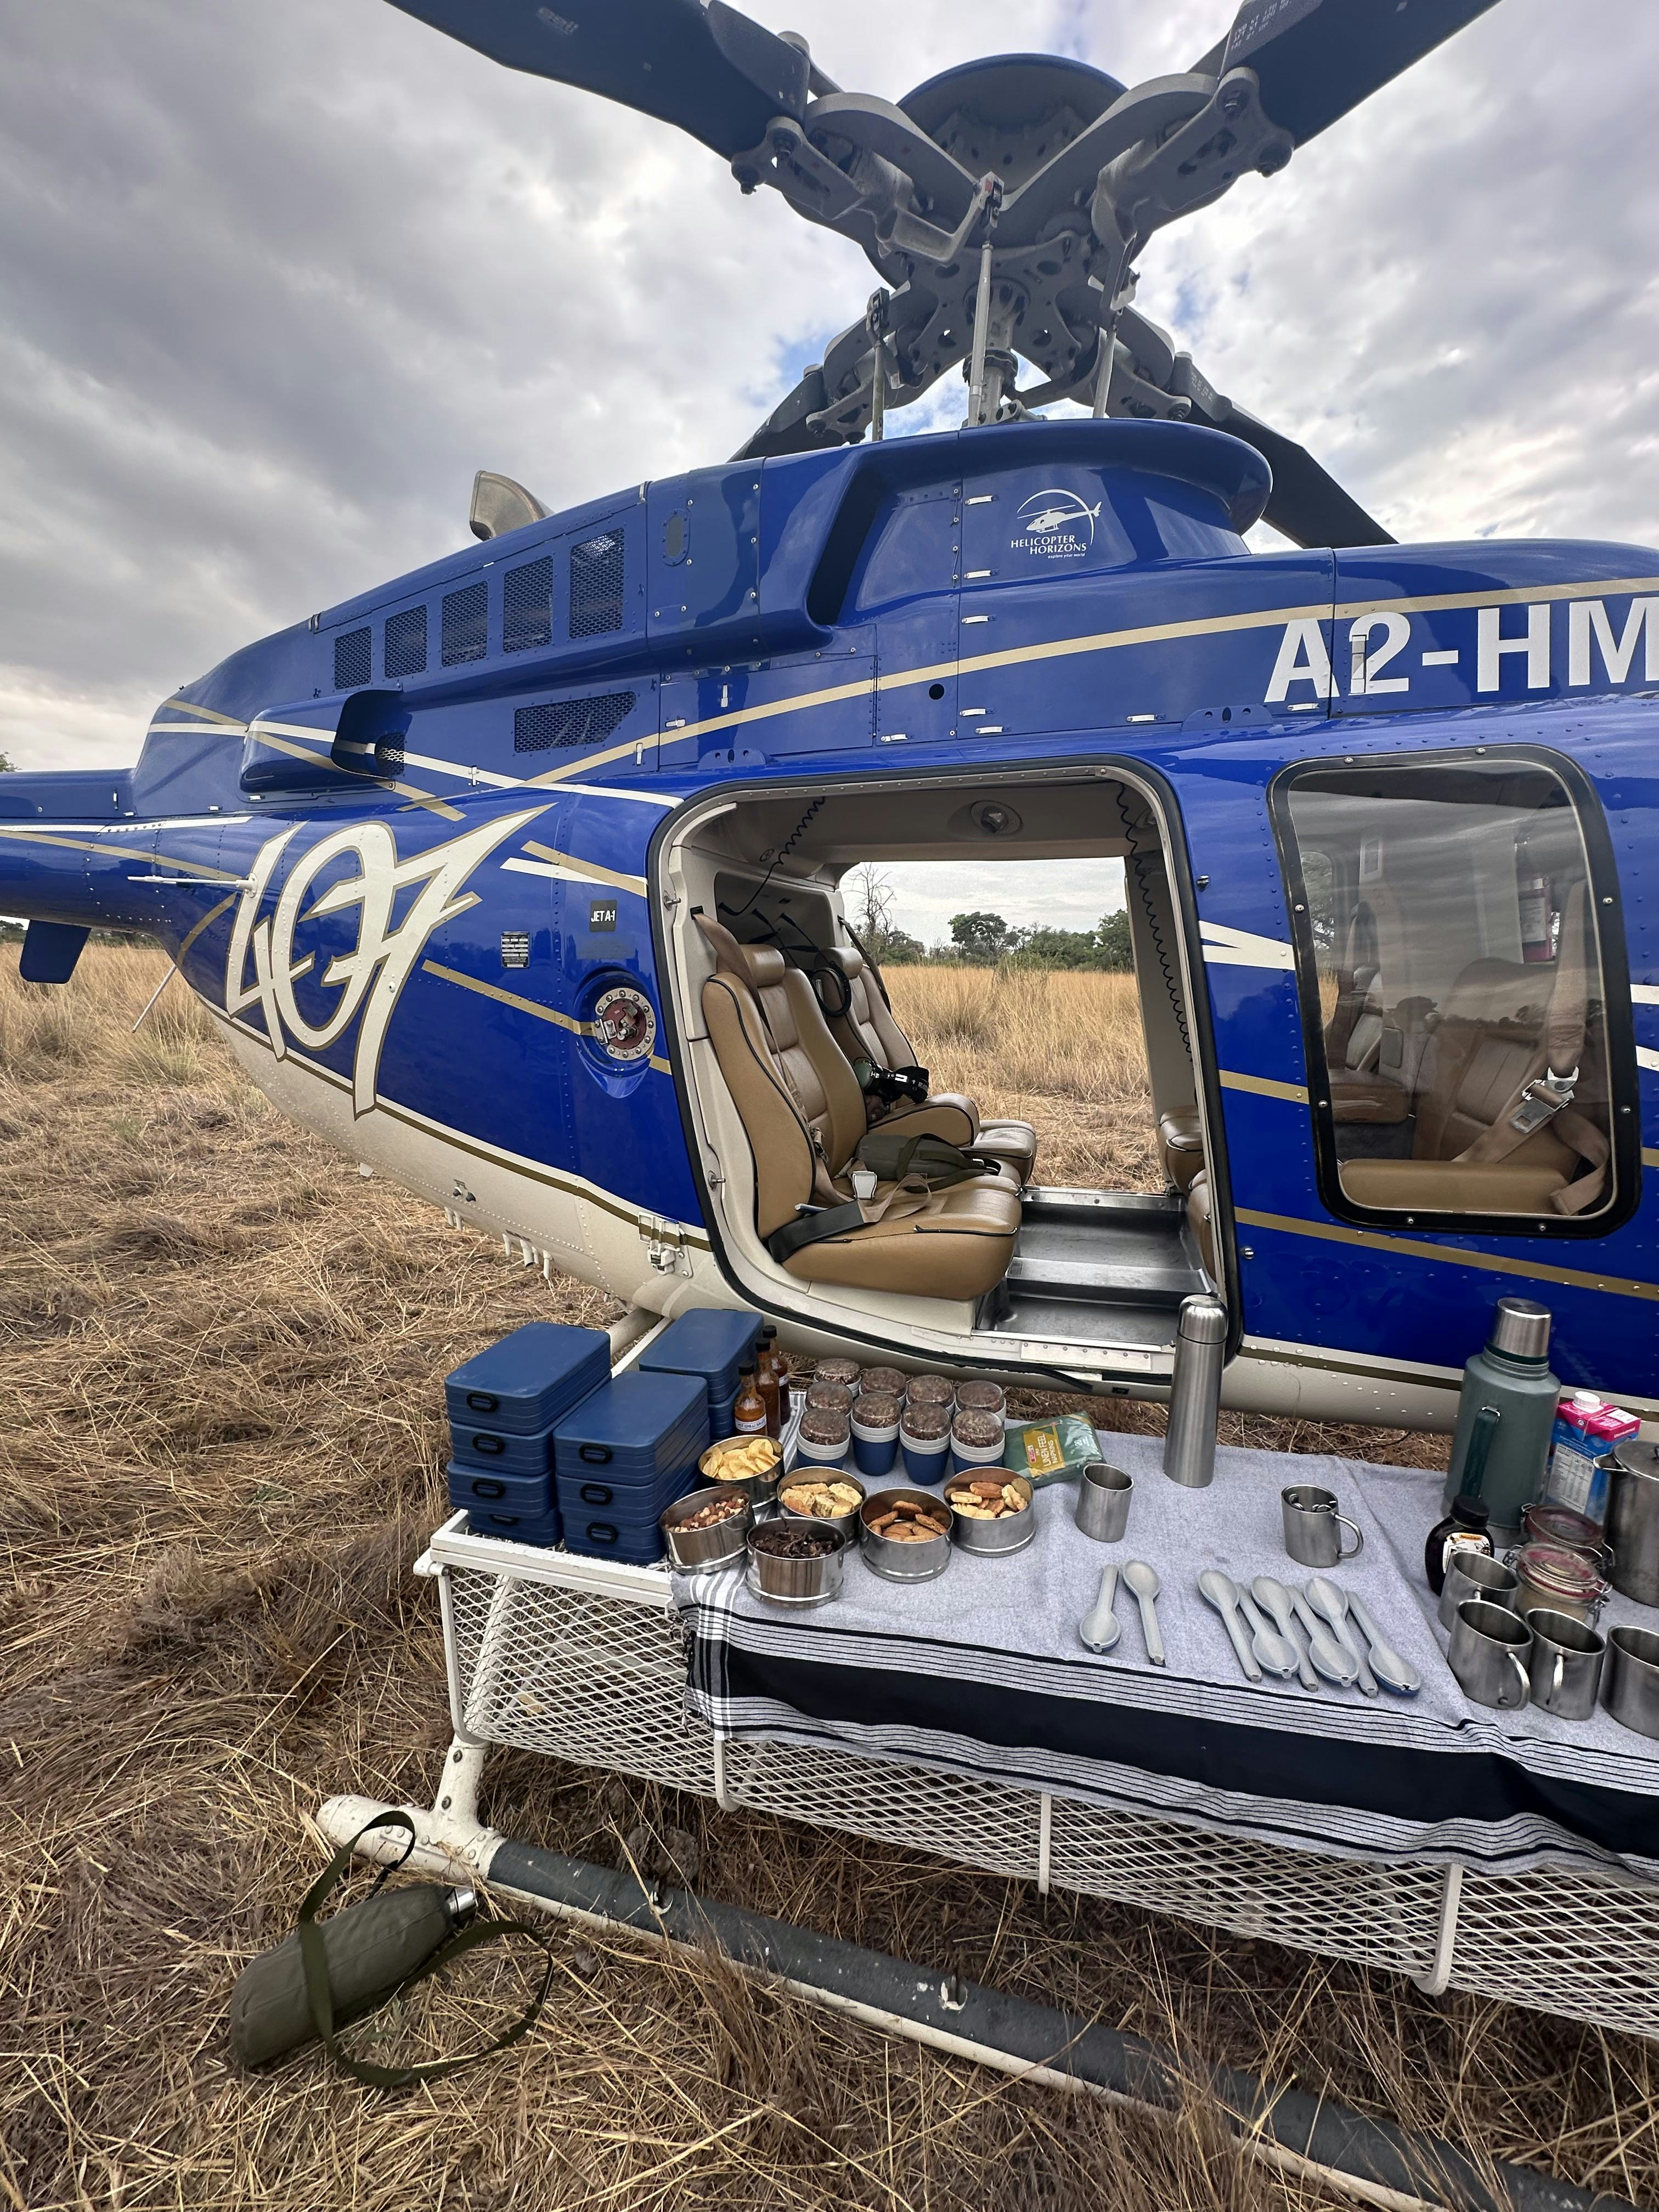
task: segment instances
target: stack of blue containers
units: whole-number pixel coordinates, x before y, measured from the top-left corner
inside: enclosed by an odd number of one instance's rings
[[[708,1392],[702,1376],[627,1370],[594,1390],[558,1423],[553,1435],[554,1484],[568,1551],[647,1565],[661,1557],[663,1547],[658,1517],[668,1505],[695,1486],[699,1457],[709,1442]]]
[[[608,1381],[611,1341],[603,1331],[548,1323],[521,1327],[453,1372],[445,1383],[453,1452],[447,1472],[450,1504],[465,1510],[475,1532],[543,1546],[558,1543],[562,1531],[553,1484],[554,1432],[560,1421]]]
[[[700,1376],[708,1393],[711,1441],[720,1441],[733,1434],[733,1408],[743,1370],[752,1368],[764,1316],[746,1310],[702,1310],[689,1313],[672,1322],[638,1359],[640,1370]]]

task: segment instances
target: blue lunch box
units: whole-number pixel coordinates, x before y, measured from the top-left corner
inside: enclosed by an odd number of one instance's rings
[[[596,1557],[610,1557],[636,1565],[649,1565],[662,1558],[665,1547],[658,1519],[666,1507],[699,1486],[695,1461],[688,1468],[667,1476],[647,1493],[616,1492],[608,1504],[593,1504],[588,1494],[604,1486],[577,1480],[557,1479],[565,1546],[569,1552]]]
[[[452,1461],[447,1469],[448,1494],[451,1506],[470,1511],[540,1517],[556,1510],[551,1472],[515,1474],[498,1470],[485,1471]]]
[[[475,1504],[468,1509],[469,1532],[477,1535],[548,1547],[559,1544],[565,1532],[560,1514],[555,1508],[538,1515],[514,1514],[505,1510]]]
[[[700,1310],[680,1316],[670,1324],[637,1360],[637,1371],[698,1375],[705,1382],[712,1423],[718,1407],[728,1407],[737,1395],[744,1370],[753,1366],[764,1316],[754,1311]],[[714,1429],[714,1438],[731,1432],[729,1420],[726,1430]]]
[[[660,1557],[662,1547],[657,1519],[665,1506],[696,1485],[698,1459],[709,1440],[706,1384],[700,1376],[625,1371],[596,1391],[560,1424],[555,1436],[555,1487],[569,1550],[645,1563]]]
[[[521,1475],[550,1474],[552,1467],[552,1426],[526,1436],[505,1432],[450,1419],[452,1461],[464,1466]]]
[[[710,1442],[725,1441],[735,1433],[735,1406],[738,1393],[734,1390],[730,1396],[711,1402],[709,1411]]]
[[[550,1323],[532,1323],[517,1329],[454,1370],[445,1381],[447,1407],[453,1431],[533,1437],[551,1430],[579,1401],[608,1381],[611,1340],[603,1331]]]

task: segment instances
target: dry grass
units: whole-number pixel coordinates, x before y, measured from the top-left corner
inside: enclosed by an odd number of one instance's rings
[[[605,1320],[596,1294],[528,1273],[268,1114],[174,985],[154,1036],[126,1030],[162,968],[154,956],[94,950],[66,993],[27,991],[0,967],[0,1342],[10,1417],[0,1442],[9,1581],[0,1609],[0,2201],[35,2212],[271,2206],[290,2212],[406,2212],[410,2206],[557,2212],[880,2208],[880,2212],[1295,2212],[1318,2201],[1238,2155],[1201,2097],[1170,2127],[1005,2081],[748,1987],[722,1970],[555,1928],[555,2004],[525,2046],[471,2076],[399,2097],[363,2094],[312,2055],[269,2079],[240,2077],[225,2055],[223,2005],[240,1963],[282,1934],[319,1857],[305,1815],[331,1790],[427,1796],[447,1727],[436,1599],[408,1567],[441,1508],[440,1374],[500,1331],[532,1316]],[[698,1863],[705,1888],[1119,2023],[1645,2202],[1659,2191],[1653,2054],[1642,2045],[1465,1998],[1428,2001],[1403,1982],[999,1880],[521,1756],[493,1760],[486,1812],[512,1832],[615,1863],[625,1850]]]
[[[1161,1189],[1164,1182],[1155,1145],[1136,982],[1130,975],[942,966],[886,969],[896,1017],[939,1090],[966,1091],[988,1117],[1008,1115],[1030,1121],[1039,1132],[1041,1178],[1053,1183],[1137,1189]]]

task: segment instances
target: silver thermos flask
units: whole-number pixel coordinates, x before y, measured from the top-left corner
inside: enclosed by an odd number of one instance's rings
[[[1226,1323],[1225,1309],[1212,1296],[1197,1294],[1184,1300],[1180,1310],[1167,1434],[1163,1464],[1165,1474],[1185,1487],[1206,1487],[1213,1479]]]

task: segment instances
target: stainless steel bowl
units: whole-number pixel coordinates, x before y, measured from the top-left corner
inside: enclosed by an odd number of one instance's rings
[[[859,1512],[866,1495],[865,1485],[849,1470],[842,1466],[820,1468],[802,1461],[781,1480],[777,1492],[780,1518],[802,1520],[812,1526],[835,1530],[850,1543],[856,1540],[859,1525]],[[842,1513],[822,1516],[811,1512],[800,1513],[788,1504],[785,1493],[797,1482],[808,1483],[834,1481],[846,1484],[858,1491],[858,1502]]]
[[[988,1555],[1006,1555],[1021,1551],[1036,1539],[1036,1518],[1032,1503],[1033,1491],[1030,1481],[1000,1468],[967,1470],[958,1475],[947,1477],[942,1489],[945,1501],[951,1509],[951,1539],[963,1551]],[[988,1479],[1000,1474],[1005,1486],[1011,1485],[1024,1499],[1024,1510],[994,1520],[981,1520],[963,1516],[956,1507],[951,1493],[976,1479]]]
[[[938,1491],[896,1488],[879,1492],[866,1498],[859,1513],[860,1535],[865,1562],[876,1575],[896,1582],[921,1582],[942,1574],[950,1563],[951,1550],[949,1521],[954,1517]],[[896,1541],[874,1530],[869,1524],[900,1500],[927,1506],[936,1517],[943,1514],[948,1522],[937,1537],[917,1541]]]
[[[746,1554],[748,1534],[754,1524],[754,1514],[747,1492],[738,1484],[698,1488],[670,1505],[659,1517],[659,1524],[672,1564],[688,1571],[710,1571],[741,1562]],[[738,1510],[710,1526],[688,1529],[680,1524],[717,1498],[735,1500]]]
[[[721,1460],[750,1439],[734,1437],[710,1447],[699,1459],[699,1471],[705,1482],[741,1490],[756,1510],[774,1501],[783,1462],[781,1458],[768,1474],[750,1476],[731,1476],[721,1472]]]
[[[809,1557],[791,1559],[755,1549],[751,1541],[748,1547],[748,1585],[757,1596],[778,1604],[805,1606],[823,1602],[841,1593],[848,1544],[846,1537],[825,1527],[826,1546]],[[767,1524],[773,1529],[786,1524],[781,1521]]]

